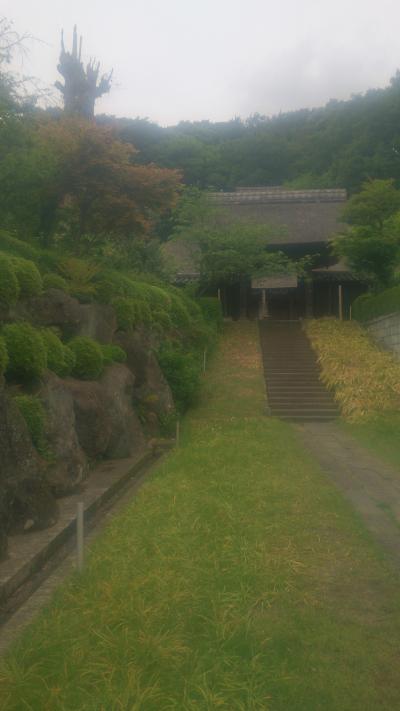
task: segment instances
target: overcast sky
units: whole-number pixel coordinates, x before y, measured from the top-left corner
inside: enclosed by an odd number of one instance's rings
[[[386,86],[400,64],[400,0],[228,0],[2,0],[0,13],[13,21],[16,31],[33,34],[38,40],[31,43],[22,69],[52,86],[58,77],[56,67],[59,52],[60,30],[64,27],[67,49],[71,44],[73,23],[77,23],[79,32],[83,37],[83,52],[85,60],[93,56],[99,59],[103,70],[114,69],[114,85],[110,95],[97,102],[97,112],[107,112],[118,116],[145,117],[164,125],[174,124],[181,120],[226,120],[236,116],[246,117],[256,112],[269,115],[298,108],[322,105],[331,98],[344,99],[369,88]]]

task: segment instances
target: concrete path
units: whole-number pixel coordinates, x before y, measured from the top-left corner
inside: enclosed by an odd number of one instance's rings
[[[294,426],[306,448],[310,451],[333,482],[352,504],[365,523],[371,533],[395,562],[400,565],[400,472],[382,461],[360,445],[334,422],[305,422]]]

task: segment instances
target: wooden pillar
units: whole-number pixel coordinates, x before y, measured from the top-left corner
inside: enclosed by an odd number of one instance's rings
[[[262,320],[269,317],[268,304],[266,292],[266,289],[262,289],[259,307],[259,319]]]
[[[339,319],[342,320],[343,320],[343,288],[341,284],[339,284],[338,289],[339,310]]]

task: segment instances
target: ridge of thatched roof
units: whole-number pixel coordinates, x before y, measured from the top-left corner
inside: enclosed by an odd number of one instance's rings
[[[269,243],[274,245],[279,244],[291,245],[326,243],[345,226],[339,221],[346,199],[346,189],[290,190],[277,186],[276,187],[238,188],[235,192],[225,193],[210,193],[210,198],[213,203],[221,207],[225,214],[228,222],[236,222],[253,223],[265,226],[271,234],[276,226],[276,236],[269,237]]]
[[[291,190],[278,186],[270,187],[256,187],[252,188],[248,187],[238,188],[233,192],[213,192],[209,194],[212,201],[220,205],[255,203],[306,203],[345,202],[347,197],[346,189],[322,189],[300,190]]]

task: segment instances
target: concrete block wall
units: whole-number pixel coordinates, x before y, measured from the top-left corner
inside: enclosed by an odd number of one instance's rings
[[[393,351],[400,359],[400,312],[395,312],[397,313],[388,314],[369,321],[366,325],[368,331],[375,341],[387,349]]]

